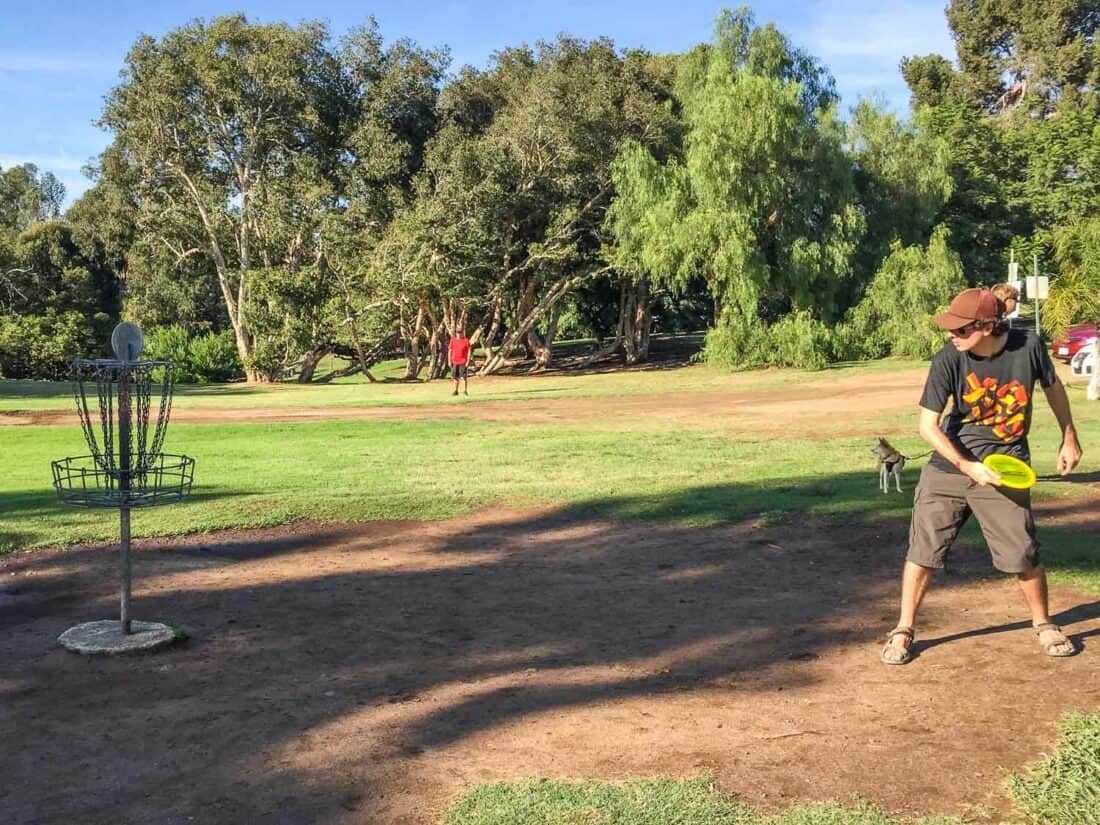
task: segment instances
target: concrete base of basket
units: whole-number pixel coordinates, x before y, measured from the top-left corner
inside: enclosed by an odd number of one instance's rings
[[[72,627],[59,636],[58,640],[67,650],[86,655],[109,655],[152,651],[172,643],[176,638],[176,634],[171,627],[162,623],[131,620],[131,634],[123,634],[119,619],[89,622]]]

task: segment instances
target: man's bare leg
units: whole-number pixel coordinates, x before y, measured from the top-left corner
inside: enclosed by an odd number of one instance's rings
[[[903,571],[901,605],[897,627],[905,627],[914,628],[918,611],[930,584],[932,569],[906,561]],[[889,647],[899,651],[892,657],[900,660],[910,643],[908,639],[901,635],[896,635],[888,643]]]
[[[1018,574],[1018,579],[1025,599],[1031,612],[1033,627],[1050,623],[1048,593],[1045,572],[1041,565],[1037,565],[1029,570]],[[1058,636],[1055,630],[1043,630],[1040,635],[1040,642],[1043,646],[1052,645],[1055,651],[1061,653],[1069,653],[1074,652],[1076,648],[1072,642],[1068,641],[1055,643]]]

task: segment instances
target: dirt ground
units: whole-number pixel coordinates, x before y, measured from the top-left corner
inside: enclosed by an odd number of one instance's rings
[[[963,549],[928,598],[915,662],[901,669],[878,664],[879,637],[894,621],[897,572],[906,526],[757,525],[688,529],[620,523],[567,511],[487,512],[450,522],[313,525],[138,543],[135,616],[178,623],[192,638],[147,658],[86,659],[59,649],[55,637],[72,624],[116,615],[116,550],[104,545],[8,557],[0,570],[0,803],[7,823],[430,823],[472,784],[539,776],[606,779],[714,774],[723,789],[770,810],[798,800],[862,796],[899,813],[963,813],[984,805],[1005,814],[1004,770],[1019,770],[1053,743],[1060,713],[1100,710],[1100,658],[1089,647],[1100,630],[1100,601],[1055,587],[1056,617],[1087,650],[1071,660],[1040,656],[1013,580],[989,577],[984,551]],[[1082,529],[1100,529],[1077,514]]]
[[[1014,580],[993,575],[983,547],[961,547],[925,602],[914,663],[900,669],[879,664],[880,639],[896,620],[896,584],[908,525],[896,522],[857,525],[805,520],[776,524],[756,520],[708,529],[627,524],[573,508],[515,511],[493,508],[451,521],[288,526],[136,543],[134,616],[181,625],[191,639],[152,656],[89,660],[61,650],[55,638],[74,623],[117,616],[117,550],[108,544],[9,556],[0,561],[0,817],[3,823],[435,823],[452,802],[475,784],[535,777],[602,779],[713,774],[724,791],[769,811],[800,801],[862,796],[900,814],[1011,812],[1003,781],[1053,745],[1062,712],[1100,710],[1100,600],[1057,586],[1051,593],[1056,618],[1086,651],[1067,661],[1041,656]],[[1039,522],[1100,533],[1099,496],[1043,504]],[[841,388],[827,401],[880,392],[876,406],[885,413],[913,404],[913,387],[887,378]],[[679,416],[676,398],[563,399],[575,411],[654,405],[650,414]],[[809,386],[783,390],[787,428],[823,398]],[[720,420],[731,408],[703,397],[691,418]],[[736,403],[777,413],[768,392],[746,394]],[[562,411],[550,400],[531,404],[549,422]]]

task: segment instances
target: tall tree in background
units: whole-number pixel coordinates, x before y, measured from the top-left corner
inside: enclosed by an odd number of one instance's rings
[[[864,226],[856,205],[851,165],[843,150],[843,128],[836,118],[832,77],[813,59],[793,46],[772,25],[754,28],[750,12],[744,8],[719,15],[715,44],[699,47],[680,61],[677,88],[685,126],[683,161],[673,156],[663,163],[637,142],[628,144],[615,162],[614,177],[620,194],[610,216],[620,265],[681,285],[700,273],[707,279],[718,308],[716,323],[722,334],[737,340],[796,309],[830,320],[836,317],[844,284],[852,275],[851,258]]]
[[[324,117],[334,109],[328,102],[339,90],[338,75],[326,47],[327,32],[318,23],[253,25],[242,16],[219,18],[208,24],[196,21],[157,40],[143,36],[128,54],[123,83],[110,94],[102,122],[115,132],[118,148],[138,175],[139,231],[150,231],[179,262],[199,253],[212,263],[241,358],[251,380],[273,377],[279,359],[270,352],[256,352],[259,340],[253,320],[251,302],[255,280],[274,267],[298,267],[315,259],[311,224],[329,192],[319,172],[325,161],[314,153],[335,126]]]
[[[1094,37],[1100,21],[1100,5],[1094,0],[952,0],[947,8],[947,18],[956,42],[962,89],[974,102],[991,115],[1005,114],[1021,108],[1034,115],[1045,116],[1063,107],[1076,108],[1100,83],[1100,47]]]
[[[416,204],[385,243],[389,260],[401,260],[402,278],[420,290],[408,311],[430,327],[429,338],[439,341],[438,325],[449,335],[451,318],[444,317],[455,301],[474,315],[475,335],[491,352],[481,371],[488,374],[505,366],[514,347],[522,346],[534,357],[536,370],[548,366],[563,301],[578,285],[610,272],[601,254],[601,228],[612,193],[610,163],[625,139],[644,137],[670,118],[642,53],[620,57],[608,40],[588,42],[563,37],[553,42],[501,52],[488,72],[465,71],[442,97],[440,131],[429,147],[425,168],[418,184]]]

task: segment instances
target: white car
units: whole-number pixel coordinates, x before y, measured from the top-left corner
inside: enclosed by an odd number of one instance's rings
[[[1097,360],[1098,338],[1094,337],[1075,354],[1071,360],[1070,365],[1072,375],[1079,377],[1091,377],[1097,368]]]

